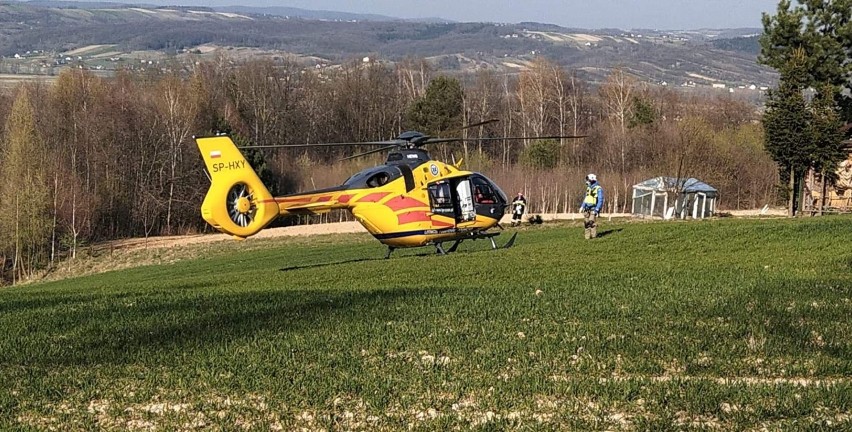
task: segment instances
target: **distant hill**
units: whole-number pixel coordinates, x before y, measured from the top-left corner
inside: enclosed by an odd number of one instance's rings
[[[87,9],[125,8],[130,7],[156,7],[150,4],[134,3],[111,2],[107,1],[102,2],[92,1],[79,1],[43,0],[31,0],[29,1],[19,1],[29,6],[34,6],[44,8],[64,8]]]
[[[268,15],[284,17],[293,17],[314,20],[341,21],[400,21],[423,22],[452,22],[452,21],[439,18],[407,19],[375,14],[366,14],[319,10],[310,10],[291,7],[272,6],[268,7],[232,6],[226,7],[218,7],[212,8],[217,11],[256,15]]]
[[[771,85],[777,77],[774,72],[756,63],[755,38],[753,29],[674,31],[640,30],[594,30],[570,29],[550,24],[530,23],[509,24],[487,23],[403,22],[395,18],[372,15],[356,15],[283,8],[250,8],[166,7],[137,5],[38,1],[34,3],[0,3],[0,55],[11,56],[29,51],[65,52],[93,45],[109,45],[111,58],[122,52],[152,51],[169,55],[199,51],[199,46],[247,47],[274,55],[291,53],[323,63],[338,63],[367,56],[391,62],[412,57],[425,57],[442,69],[459,71],[494,70],[519,72],[536,56],[543,55],[569,68],[575,69],[592,81],[602,80],[613,67],[623,67],[644,81],[670,85]],[[309,14],[314,19],[286,14]]]
[[[374,14],[362,14],[320,10],[309,10],[291,7],[282,7],[278,6],[266,7],[234,6],[220,7],[213,8],[217,11],[256,15],[269,15],[285,17],[293,17],[314,20],[347,21],[396,21],[400,18]]]
[[[693,39],[710,40],[739,38],[756,36],[762,34],[763,29],[757,28],[735,28],[731,29],[705,29],[679,30],[668,31],[671,33],[689,37]]]
[[[30,0],[24,4],[46,8],[102,9],[129,8],[137,7],[154,9],[161,8],[173,8],[216,11],[230,13],[300,18],[311,20],[336,21],[397,21],[420,22],[452,22],[454,21],[436,17],[430,18],[416,18],[412,19],[375,14],[352,13],[346,12],[322,10],[312,10],[292,7],[278,6],[261,7],[245,6],[208,7],[196,6],[172,6],[176,2],[154,0],[146,3],[126,2],[97,2],[93,1],[83,2],[52,0]]]
[[[759,42],[760,36],[748,36],[746,37],[741,37],[715,40],[711,42],[712,46],[719,49],[731,51],[739,51],[757,56],[760,52],[761,47]]]

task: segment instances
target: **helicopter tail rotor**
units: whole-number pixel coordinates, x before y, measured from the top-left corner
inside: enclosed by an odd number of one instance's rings
[[[230,138],[226,136],[196,137],[195,139],[211,179],[211,185],[202,205],[202,215],[205,220],[220,231],[242,238],[256,234],[279,215],[279,207],[273,197]]]

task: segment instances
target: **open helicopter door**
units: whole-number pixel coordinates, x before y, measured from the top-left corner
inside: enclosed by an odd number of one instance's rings
[[[458,222],[465,222],[475,220],[476,214],[471,188],[471,184],[469,178],[461,178],[457,179],[452,179],[451,182],[456,181],[456,194],[459,212],[456,218]]]
[[[428,189],[430,202],[430,206],[432,213],[453,218],[457,224],[475,220],[476,214],[469,177],[459,177],[457,178],[444,179],[429,184]]]

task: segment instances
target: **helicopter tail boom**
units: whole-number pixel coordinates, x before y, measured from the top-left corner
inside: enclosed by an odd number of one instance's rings
[[[279,215],[279,206],[245,158],[229,137],[225,136],[195,138],[211,180],[211,185],[201,207],[202,216],[208,223],[222,232],[243,238],[256,234]]]

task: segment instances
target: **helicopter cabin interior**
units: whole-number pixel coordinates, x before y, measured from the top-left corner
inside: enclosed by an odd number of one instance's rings
[[[495,214],[502,214],[506,201],[501,191],[484,177],[476,173],[471,175],[440,180],[429,184],[428,188],[431,211],[436,214],[454,218],[459,223],[475,220],[477,214],[482,214],[493,218]]]

